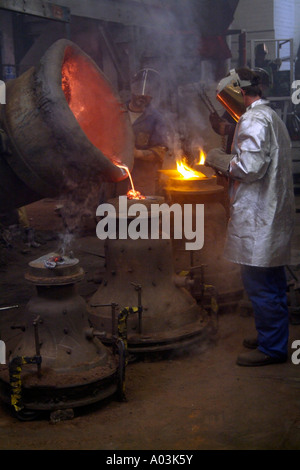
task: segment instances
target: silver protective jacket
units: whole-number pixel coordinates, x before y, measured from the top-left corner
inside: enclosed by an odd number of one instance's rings
[[[274,110],[263,99],[254,102],[240,119],[237,125],[232,146],[232,158],[229,165],[231,211],[224,254],[227,259],[235,263],[263,267],[282,266],[290,263],[291,239],[293,230],[295,213],[290,139],[285,125]]]

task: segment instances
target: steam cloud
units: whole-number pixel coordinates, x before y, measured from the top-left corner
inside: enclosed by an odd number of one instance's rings
[[[171,160],[167,166],[174,165],[176,159],[187,152],[197,159],[199,147],[207,151],[214,147],[220,147],[222,143],[220,137],[215,134],[211,127],[209,120],[209,113],[199,96],[199,91],[204,88],[219,114],[223,114],[224,110],[216,100],[215,93],[217,81],[214,61],[202,60],[200,54],[201,36],[203,25],[201,18],[202,12],[202,3],[189,1],[181,5],[173,5],[171,10],[162,9],[156,14],[152,12],[152,24],[148,34],[144,39],[144,50],[141,60],[140,67],[152,67],[159,71],[162,79],[162,88],[160,96],[154,97],[153,103],[160,105],[167,122],[169,130],[169,147],[171,151]]]

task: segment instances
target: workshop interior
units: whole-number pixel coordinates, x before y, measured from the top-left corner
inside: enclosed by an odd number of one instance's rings
[[[292,251],[293,263],[286,267],[291,342],[300,336],[300,191],[300,70],[300,0],[283,1],[217,0],[59,0],[54,3],[37,0],[0,0],[0,291],[0,428],[11,437],[1,439],[0,449],[34,448],[163,449],[179,449],[300,448],[299,417],[296,407],[300,376],[296,364],[272,365],[264,380],[261,369],[238,371],[232,355],[232,366],[237,381],[247,380],[245,373],[254,374],[253,383],[269,380],[269,388],[287,387],[290,398],[286,424],[274,425],[274,408],[264,436],[257,408],[253,414],[258,436],[252,428],[250,436],[228,417],[236,399],[226,387],[227,401],[217,415],[206,410],[204,403],[222,391],[222,377],[231,366],[219,371],[216,365],[234,345],[236,353],[241,343],[233,345],[225,332],[244,321],[253,324],[252,306],[244,290],[239,267],[222,257],[229,215],[228,180],[204,162],[211,148],[227,148],[230,136],[215,133],[209,117],[229,114],[233,123],[246,111],[231,87],[218,91],[218,84],[233,69],[247,66],[267,74],[266,97],[287,128],[291,143],[296,225]],[[179,433],[170,443],[172,432],[160,422],[147,435],[147,421],[140,430],[131,425],[127,407],[141,406],[137,392],[139,374],[149,380],[147,369],[151,368],[151,381],[142,402],[146,410],[150,402],[159,416],[164,387],[159,386],[159,406],[154,396],[166,370],[184,362],[193,366],[199,375],[200,411],[186,412],[195,422],[180,435],[181,415],[168,425]],[[135,170],[134,126],[127,108],[133,88],[131,79],[142,70],[143,93],[155,76],[151,92],[152,102],[164,118],[165,139],[154,144],[151,172],[141,158]],[[139,228],[158,222],[158,236],[123,237],[122,232],[135,229],[134,204],[146,215]],[[189,207],[193,230],[202,216],[203,245],[189,250],[185,214]],[[114,211],[115,235],[99,237],[102,215],[96,209],[105,203]],[[62,432],[69,435],[63,445],[56,441],[26,442],[27,425],[29,434],[40,425],[42,433]],[[166,214],[171,229],[167,237],[161,218],[150,211],[159,205],[176,208],[182,219]],[[92,441],[80,441],[78,432],[64,426],[83,421],[87,427],[95,428]],[[181,410],[182,390],[188,387],[192,370],[186,364],[186,375],[177,374],[181,399],[173,407]],[[213,376],[213,392],[209,390],[204,371]],[[271,392],[261,389],[259,407]],[[128,217],[125,222],[120,203],[125,199]],[[242,420],[243,411],[235,408],[234,417]],[[246,395],[248,414],[255,406]],[[219,409],[217,397],[208,410]],[[127,443],[123,424],[131,429]],[[143,142],[139,148],[143,153],[148,146]],[[179,223],[183,237],[175,233]],[[257,57],[263,49],[263,61]],[[19,436],[14,443],[12,432]],[[248,391],[255,394],[254,384]],[[278,414],[283,418],[278,401]]]

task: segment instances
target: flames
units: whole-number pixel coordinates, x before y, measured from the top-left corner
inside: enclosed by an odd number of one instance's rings
[[[181,159],[176,161],[176,165],[179,178],[184,180],[199,179],[205,179],[206,175],[203,173],[193,169],[188,165],[186,157],[181,157]],[[118,167],[125,170],[127,174],[130,181],[131,189],[127,193],[127,198],[131,200],[133,199],[142,200],[147,198],[135,189],[132,177],[130,171],[126,165],[121,165],[120,163],[114,162]],[[199,148],[199,160],[195,165],[204,165],[205,163],[206,156],[203,150]]]
[[[201,179],[206,177],[204,174],[191,168],[187,163],[185,157],[181,158],[183,159],[177,161],[176,163],[178,172],[183,179],[193,179],[197,178]],[[200,148],[199,155],[199,161],[196,165],[204,165],[205,161],[205,156],[204,152]]]
[[[201,148],[199,151],[199,160],[197,164],[198,165],[203,165],[205,164],[206,156],[203,150]]]
[[[201,174],[191,169],[184,161],[185,160],[180,160],[182,161],[177,161],[176,166],[177,164],[177,170],[184,179],[199,178]]]

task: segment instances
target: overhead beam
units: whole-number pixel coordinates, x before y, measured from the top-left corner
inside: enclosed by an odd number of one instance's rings
[[[155,28],[155,20],[157,19],[157,15],[168,14],[166,9],[162,7],[147,4],[132,0],[113,0],[115,1],[107,0],[57,0],[58,4],[68,7],[71,11],[71,15],[95,19],[110,22],[120,23],[129,26],[135,26]]]
[[[40,0],[0,0],[0,9],[2,9],[30,15],[58,21],[66,22],[70,22],[70,9],[63,5],[64,2],[60,5]]]

